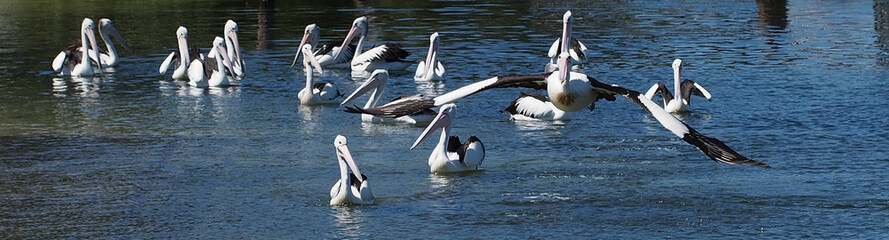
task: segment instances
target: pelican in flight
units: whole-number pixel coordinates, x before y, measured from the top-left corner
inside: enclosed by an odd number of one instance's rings
[[[322,68],[312,54],[311,50],[312,46],[307,44],[302,47],[302,52],[304,56],[304,66],[306,69],[306,86],[298,93],[298,97],[302,105],[334,104],[339,103],[337,98],[343,96],[343,95],[333,83],[327,82],[314,83],[313,80],[314,76],[312,67],[316,68],[319,73],[323,74]]]
[[[228,76],[227,77],[225,66],[230,65],[224,46],[224,39],[217,36],[213,42],[213,46],[210,51],[204,59],[198,58],[194,59],[189,66],[188,70],[189,84],[192,86],[200,88],[227,86],[231,83]]]
[[[566,11],[563,17],[563,33],[562,37],[556,39],[549,50],[548,55],[551,59],[545,68],[545,73],[552,72],[558,70],[558,64],[557,64],[563,43],[562,39],[570,39],[570,45],[568,49],[568,52],[573,65],[577,65],[586,63],[588,58],[588,48],[582,43],[572,36],[573,17],[571,11]]]
[[[230,69],[230,73],[234,79],[239,80],[243,79],[245,77],[244,62],[241,55],[240,47],[237,34],[238,32],[238,27],[236,23],[232,20],[228,20],[225,25],[224,30],[224,36],[226,53],[228,58],[232,64],[229,68]]]
[[[368,30],[368,25],[366,17],[359,17],[354,20],[351,28],[340,47],[340,49],[344,49],[357,34],[359,38],[358,42],[355,48],[354,54],[350,64],[353,72],[370,72],[376,69],[399,70],[404,70],[413,63],[404,59],[411,54],[402,49],[400,45],[394,44],[385,44],[379,45],[365,52],[362,51],[364,46],[366,37]],[[344,51],[334,52],[334,59],[338,58]]]
[[[80,45],[72,44],[58,54],[52,62],[53,70],[63,76],[76,76],[85,77],[94,75],[93,62],[90,58],[90,49],[96,57],[100,55],[97,45],[94,32],[95,26],[94,21],[89,18],[84,18],[81,29],[81,37]],[[103,67],[100,61],[97,66],[100,72]]]
[[[442,80],[445,73],[445,69],[441,62],[437,60],[437,54],[439,46],[439,35],[437,31],[430,36],[430,44],[428,53],[425,60],[418,63],[417,69],[414,77],[415,81],[419,81]]]
[[[458,172],[472,170],[477,170],[482,163],[485,157],[485,149],[483,143],[475,136],[470,136],[467,141],[461,143],[459,137],[451,135],[451,125],[454,121],[456,114],[456,106],[452,102],[441,106],[438,114],[435,118],[423,132],[410,148],[412,150],[429,137],[438,129],[442,129],[439,141],[432,152],[428,160],[431,173]]]
[[[315,58],[323,68],[349,68],[351,59],[353,56],[355,45],[347,45],[345,50],[341,49],[336,43],[322,45],[320,49],[316,50],[313,49]],[[309,44],[312,46],[318,46],[320,35],[320,28],[315,24],[311,24],[306,26],[303,37],[298,47],[298,49],[293,61],[291,67],[295,65],[299,57],[303,45]],[[336,52],[340,52],[342,53],[335,59],[333,54]]]
[[[99,28],[98,26],[99,34],[104,42],[106,49],[100,49],[100,56],[99,58],[104,66],[109,67],[117,66],[119,62],[118,54],[111,39],[116,40],[123,48],[129,52],[133,52],[130,47],[123,38],[118,31],[113,25],[111,19],[104,18],[99,20]],[[96,60],[95,55],[91,54],[90,56],[94,61]]]
[[[188,32],[186,28],[181,25],[177,30],[176,34],[178,42],[178,51],[174,51],[168,55],[159,67],[159,73],[164,76],[170,67],[176,67],[171,77],[175,80],[184,80],[188,79],[187,70],[191,60],[202,58],[197,48],[189,49],[187,45],[187,38]]]
[[[535,93],[528,93],[520,92],[519,96],[511,102],[507,108],[502,111],[510,114],[512,120],[524,121],[539,120],[551,121],[570,120],[574,112],[566,112],[559,109],[543,95]]]
[[[362,205],[369,204],[373,204],[374,200],[374,196],[367,180],[367,176],[361,173],[356,164],[348,148],[346,137],[338,134],[334,141],[340,172],[340,178],[332,187],[330,193],[331,198],[330,205],[335,206],[347,204],[357,204]]]
[[[668,112],[673,113],[686,112],[690,101],[691,93],[706,98],[709,102],[711,99],[711,94],[699,84],[691,80],[686,79],[680,83],[681,61],[680,59],[675,59],[672,64],[674,76],[674,90],[675,96],[669,92],[664,83],[659,81],[652,86],[645,94],[644,96],[649,99],[653,99],[654,95],[658,94],[662,95],[664,108]]]
[[[366,81],[347,97],[340,105],[343,105],[362,95],[373,90],[369,99],[363,108],[375,108],[381,98],[389,77],[388,71],[383,69],[376,69]],[[436,115],[435,111],[428,108],[417,113],[393,118],[378,117],[370,114],[361,114],[362,122],[375,123],[396,123],[419,124],[429,124]],[[406,100],[420,96],[409,96],[398,98]],[[398,104],[399,100],[397,99],[389,104]]]
[[[718,139],[705,136],[667,112],[651,100],[642,96],[639,92],[616,86],[602,83],[597,80],[582,73],[566,71],[572,65],[567,51],[564,47],[559,60],[559,70],[548,74],[531,76],[499,76],[480,81],[457,89],[434,98],[420,98],[395,104],[388,104],[383,107],[364,109],[358,108],[346,109],[350,111],[365,113],[383,117],[397,117],[415,113],[425,108],[440,106],[488,89],[512,87],[523,87],[546,90],[549,99],[556,108],[568,112],[574,112],[589,108],[599,99],[614,101],[616,95],[620,95],[630,100],[652,115],[656,120],[668,130],[688,143],[693,145],[714,161],[730,164],[737,164],[769,167],[765,162],[752,160],[737,153]]]

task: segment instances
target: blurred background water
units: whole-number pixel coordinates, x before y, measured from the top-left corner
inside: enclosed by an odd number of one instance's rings
[[[889,150],[886,67],[889,63],[889,3],[882,1],[493,1],[307,1],[285,2],[233,1],[8,1],[0,7],[0,238],[94,238],[418,238],[752,238],[833,238],[886,237],[889,230]],[[569,123],[513,123],[501,111],[522,89],[497,89],[460,100],[453,132],[461,136],[478,135],[486,145],[488,155],[479,172],[450,175],[430,175],[426,162],[432,142],[407,150],[423,127],[362,124],[357,115],[342,112],[342,107],[300,107],[297,96],[306,76],[289,65],[306,25],[317,22],[323,42],[341,40],[355,17],[368,16],[370,42],[403,44],[416,62],[425,56],[429,33],[441,33],[440,59],[449,70],[446,81],[415,84],[410,71],[392,73],[386,95],[440,94],[492,75],[541,73],[548,49],[560,32],[561,16],[567,9],[575,13],[574,35],[592,49],[591,63],[579,69],[599,80],[642,91],[657,81],[670,81],[672,59],[683,58],[684,76],[705,86],[714,96],[712,103],[696,99],[684,121],[706,135],[719,138],[740,153],[773,165],[771,169],[715,164],[695,148],[676,138],[629,101],[601,102],[593,112],[580,112]],[[238,22],[248,77],[232,88],[201,90],[156,74],[159,64],[175,47],[175,29],[181,25],[189,28],[189,43],[206,49],[229,18]],[[77,37],[83,17],[112,19],[135,52],[123,52],[120,67],[91,79],[56,77],[49,65],[56,54]],[[373,206],[330,207],[328,191],[339,175],[332,141],[337,134],[345,135],[361,170],[368,175],[377,200]],[[351,91],[364,80],[351,78],[348,71],[327,70],[321,78]]]

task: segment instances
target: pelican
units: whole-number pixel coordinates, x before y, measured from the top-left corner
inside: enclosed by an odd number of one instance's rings
[[[428,53],[425,61],[420,61],[417,67],[416,72],[414,77],[415,81],[419,81],[442,80],[445,73],[445,69],[441,62],[437,60],[437,54],[439,46],[439,35],[437,31],[430,36],[430,44]]]
[[[224,42],[223,38],[217,36],[213,42],[213,46],[205,59],[197,58],[192,61],[188,68],[189,85],[200,88],[227,86],[231,83],[228,76],[227,77],[225,65],[231,65],[226,62],[229,60],[225,53]]]
[[[364,94],[373,90],[373,91],[364,108],[372,108],[376,106],[381,98],[389,77],[388,71],[383,69],[377,69],[372,73],[370,77],[341,103],[341,106]],[[427,109],[414,114],[402,116],[395,118],[383,118],[368,114],[361,114],[361,118],[362,122],[375,123],[396,123],[419,124],[427,124],[432,121],[436,114],[435,110]],[[408,97],[402,97],[398,99],[410,99],[417,96],[410,96]],[[397,100],[391,104],[398,104]]]
[[[470,136],[466,142],[461,143],[458,136],[451,136],[451,126],[456,115],[456,106],[452,102],[441,106],[438,114],[435,118],[423,132],[410,148],[412,150],[429,137],[438,129],[442,129],[439,141],[432,152],[428,160],[431,173],[435,173],[458,172],[472,170],[477,170],[482,163],[485,157],[485,148],[481,141],[475,136]]]
[[[344,51],[337,45],[332,43],[323,45],[320,49],[314,51],[314,56],[321,66],[327,68],[349,68],[351,59],[353,56],[355,45],[348,45]],[[320,36],[320,28],[315,24],[311,24],[306,26],[303,37],[298,47],[298,49],[293,61],[291,67],[295,65],[300,54],[303,45],[308,44],[313,46],[317,46]],[[343,52],[335,60],[334,58],[333,52]]]
[[[238,26],[234,21],[229,19],[226,23],[224,30],[225,47],[227,56],[231,63],[230,69],[230,73],[236,80],[240,80],[245,77],[244,62],[241,56],[240,46],[237,35],[238,31]]]
[[[100,56],[99,58],[104,66],[109,67],[117,66],[119,61],[118,54],[113,44],[112,39],[113,39],[120,43],[123,48],[129,52],[132,52],[131,48],[125,41],[118,31],[113,25],[111,19],[104,18],[99,21],[99,34],[104,42],[106,49],[100,49]],[[91,54],[90,56],[95,62],[96,60],[95,55]]]
[[[575,38],[571,36],[573,21],[573,17],[571,11],[566,11],[563,17],[563,33],[562,37],[556,39],[549,50],[548,55],[551,59],[545,68],[545,74],[559,69],[557,63],[563,42],[562,39],[570,39],[570,42],[565,43],[569,45],[568,52],[573,65],[577,65],[587,63],[588,53],[587,55],[588,48],[582,43]]]
[[[566,112],[559,109],[545,96],[535,93],[528,93],[520,92],[519,97],[513,100],[503,112],[510,114],[512,120],[528,121],[529,120],[544,120],[549,121],[570,120],[571,116],[574,112]]]
[[[714,161],[730,164],[737,164],[769,167],[765,162],[752,160],[739,154],[726,145],[720,140],[703,135],[669,113],[649,99],[641,96],[639,92],[613,85],[604,84],[593,78],[581,73],[568,71],[571,65],[570,57],[565,47],[560,55],[559,64],[559,70],[548,74],[532,76],[499,76],[480,81],[457,89],[434,98],[424,98],[402,102],[398,104],[388,104],[383,107],[364,109],[353,107],[347,107],[346,111],[371,114],[382,117],[397,117],[418,112],[422,109],[442,105],[453,102],[461,98],[489,89],[511,87],[525,87],[537,89],[545,89],[549,98],[554,106],[560,110],[568,112],[575,112],[587,108],[592,109],[595,102],[599,99],[614,101],[616,95],[620,95],[628,99],[641,107],[672,133],[688,143],[693,145]]]
[[[709,101],[711,100],[711,94],[705,89],[697,83],[691,80],[686,79],[680,83],[681,59],[675,59],[672,65],[674,76],[674,88],[675,98],[666,87],[664,83],[659,81],[652,86],[645,94],[644,96],[649,99],[653,99],[654,95],[658,94],[662,95],[664,108],[668,112],[673,113],[686,112],[690,101],[691,94],[693,94],[704,97]]]
[[[404,70],[413,63],[404,59],[411,54],[402,49],[400,45],[394,44],[384,44],[374,47],[366,52],[362,52],[368,30],[368,26],[366,17],[359,17],[354,20],[351,28],[340,47],[340,49],[344,49],[351,40],[358,34],[359,40],[355,48],[354,54],[350,64],[353,72],[370,72],[376,69],[399,70]],[[340,51],[333,54],[335,59],[344,53]]]
[[[313,83],[313,71],[312,67],[317,68],[319,73],[323,74],[321,67],[312,54],[311,51],[312,46],[307,44],[303,46],[302,51],[304,55],[304,66],[306,69],[306,86],[297,94],[301,104],[306,105],[329,104],[334,104],[339,102],[336,98],[343,96],[343,95],[333,83],[329,82],[317,83]]]
[[[89,57],[90,48],[96,56],[100,55],[95,38],[95,34],[93,29],[95,29],[94,21],[89,18],[84,18],[81,29],[81,38],[80,47],[75,44],[70,45],[56,56],[52,63],[53,69],[61,75],[79,76],[84,77],[94,75],[93,64]],[[100,73],[103,67],[101,62],[98,63]]]
[[[331,198],[330,205],[333,206],[348,204],[358,204],[360,205],[373,204],[375,198],[367,180],[367,176],[361,173],[349,151],[346,137],[341,135],[337,135],[334,142],[340,171],[340,178],[332,187],[330,193]]]
[[[178,51],[175,51],[169,54],[160,66],[159,71],[160,75],[165,75],[167,71],[171,66],[175,66],[175,69],[172,75],[172,78],[178,80],[184,80],[188,79],[187,73],[188,65],[191,61],[191,60],[201,58],[201,54],[197,48],[188,49],[187,42],[187,38],[188,32],[186,28],[181,25],[177,30],[176,34],[178,42]]]

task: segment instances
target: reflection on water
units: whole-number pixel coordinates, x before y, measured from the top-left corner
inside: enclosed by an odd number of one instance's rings
[[[787,0],[756,0],[756,3],[759,9],[758,13],[761,23],[771,27],[777,28],[782,30],[786,28],[788,24],[787,7]]]
[[[257,17],[258,21],[257,26],[257,40],[256,49],[261,50],[269,48],[274,46],[272,41],[274,38],[273,32],[275,27],[275,0],[261,0],[259,4],[259,8],[257,12]]]
[[[335,224],[341,237],[344,238],[354,238],[361,237],[365,235],[361,230],[361,225],[365,224],[364,214],[362,206],[336,206],[331,208],[334,214],[336,220]]]

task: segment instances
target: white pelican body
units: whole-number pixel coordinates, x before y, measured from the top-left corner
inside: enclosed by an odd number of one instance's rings
[[[445,69],[441,62],[437,60],[437,53],[439,46],[439,35],[437,31],[430,36],[430,44],[428,53],[425,60],[418,63],[416,72],[414,77],[415,81],[419,81],[442,80],[445,73]]]
[[[411,150],[426,139],[430,137],[435,130],[442,129],[439,141],[433,150],[428,160],[431,173],[459,172],[470,170],[477,170],[482,163],[485,157],[485,148],[481,141],[475,136],[470,136],[466,142],[460,144],[459,137],[450,135],[451,127],[456,114],[456,107],[453,103],[443,105],[435,119],[423,132],[411,147]]]
[[[649,99],[653,99],[654,95],[658,94],[662,95],[664,108],[667,112],[674,113],[686,112],[690,103],[690,98],[691,94],[698,95],[704,97],[709,101],[711,100],[711,94],[696,82],[689,80],[685,80],[680,83],[681,61],[680,59],[675,59],[672,65],[674,76],[674,92],[675,96],[666,88],[663,82],[657,82],[646,92],[644,96]]]
[[[350,62],[353,56],[355,45],[347,45],[344,51],[339,45],[330,44],[326,44],[318,50],[313,50],[314,55],[320,66],[327,68],[350,68]],[[303,45],[308,44],[312,46],[318,46],[320,35],[320,28],[315,24],[311,24],[306,27],[303,37],[298,47],[298,50],[294,58],[294,60],[291,66],[295,65],[296,61],[299,56]],[[341,52],[341,54],[334,59],[334,52]]]
[[[330,205],[333,206],[348,204],[357,204],[362,205],[369,204],[373,204],[374,200],[374,196],[367,180],[367,176],[362,175],[348,149],[346,138],[339,134],[334,141],[340,172],[340,178],[332,187],[330,193],[331,198]]]
[[[545,96],[534,93],[527,93],[521,92],[519,96],[514,100],[510,104],[503,112],[509,113],[511,117],[511,120],[522,121],[529,121],[540,120],[549,121],[570,120],[574,112],[566,112],[559,109],[550,101]]]
[[[175,66],[175,69],[172,75],[172,79],[177,80],[187,80],[188,78],[187,72],[188,66],[194,59],[200,58],[200,54],[197,49],[188,50],[187,39],[188,32],[186,28],[181,25],[177,30],[178,51],[174,51],[167,56],[159,68],[159,73],[164,76],[169,68]]]
[[[230,65],[227,61],[229,60],[225,54],[224,41],[222,37],[216,37],[210,50],[205,59],[198,58],[193,60],[189,66],[188,70],[189,84],[192,86],[200,88],[230,86],[230,81],[227,75],[225,66]]]
[[[75,44],[71,45],[56,56],[52,63],[53,69],[62,76],[78,76],[85,77],[94,75],[93,62],[89,57],[90,53],[90,49],[92,49],[92,54],[100,55],[95,38],[94,27],[95,29],[94,21],[89,18],[84,18],[81,28],[80,47]],[[99,72],[103,67],[101,61],[99,64]]]
[[[236,80],[240,80],[245,77],[244,62],[241,56],[240,46],[237,35],[238,31],[238,27],[236,23],[232,20],[228,20],[224,28],[224,35],[225,44],[224,49],[226,50],[227,58],[231,62],[231,66],[227,66],[229,69],[229,74]]]
[[[376,69],[371,75],[366,82],[360,86],[341,103],[342,106],[355,98],[373,90],[370,97],[364,107],[365,108],[372,108],[376,106],[381,98],[389,77],[388,71],[383,69]],[[428,108],[425,110],[414,114],[402,116],[394,118],[379,117],[369,114],[361,114],[361,118],[362,122],[373,123],[395,123],[418,124],[429,124],[435,116],[436,112]],[[411,96],[409,97],[401,97],[401,99],[407,100],[416,96]],[[391,104],[398,104],[398,99]]]
[[[99,21],[99,33],[105,44],[107,51],[102,51],[100,48],[100,57],[98,58],[104,66],[109,67],[117,66],[119,62],[118,54],[113,44],[112,39],[120,43],[125,50],[132,52],[131,48],[130,48],[118,31],[113,25],[111,19],[104,18]],[[90,57],[96,60],[95,55],[91,54]]]
[[[404,59],[411,54],[402,49],[400,45],[392,44],[383,44],[375,47],[365,52],[362,51],[364,46],[368,28],[366,17],[359,17],[354,20],[352,27],[340,47],[340,49],[344,49],[357,33],[359,40],[355,48],[354,55],[350,63],[352,72],[370,72],[376,69],[399,70],[404,70],[413,63]],[[342,53],[338,52],[334,54],[334,59],[338,58]]]
[[[298,97],[302,105],[334,104],[339,103],[337,98],[343,96],[343,95],[334,84],[329,82],[317,83],[313,83],[313,66],[318,69],[319,74],[323,71],[317,61],[312,55],[311,50],[312,46],[308,44],[303,46],[302,51],[304,55],[304,66],[306,69],[306,86],[298,93]]]
[[[560,54],[561,53],[562,39],[570,39],[570,42],[568,52],[573,65],[577,65],[587,63],[588,59],[588,49],[585,45],[575,38],[571,36],[571,31],[573,23],[573,17],[571,11],[567,11],[563,16],[563,33],[567,32],[568,34],[556,39],[549,50],[548,55],[551,59],[545,68],[545,73],[552,72],[558,70],[558,66],[557,62]]]

